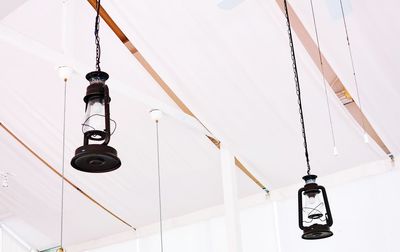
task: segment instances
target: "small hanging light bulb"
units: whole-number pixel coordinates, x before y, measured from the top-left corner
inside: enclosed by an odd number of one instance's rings
[[[333,154],[334,156],[338,156],[339,155],[338,150],[336,146],[334,146],[333,149]]]
[[[67,66],[63,65],[65,66],[59,66],[57,69],[60,80],[61,78],[64,81],[70,80],[69,79],[74,71],[71,67]]]
[[[369,137],[367,133],[365,131],[363,137],[364,139],[364,141],[367,145],[369,142]]]
[[[2,186],[5,188],[8,188],[9,186],[7,177],[4,177],[2,182]]]
[[[2,172],[1,174],[0,172],[0,176],[2,179],[2,183],[1,181],[2,187],[7,188],[9,187],[8,178],[9,175],[11,175],[7,172]]]
[[[161,118],[163,116],[163,112],[161,110],[157,109],[153,109],[149,112],[150,114],[150,116],[153,121],[158,122]]]

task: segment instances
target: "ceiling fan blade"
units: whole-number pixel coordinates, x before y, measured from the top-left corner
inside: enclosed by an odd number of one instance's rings
[[[227,9],[227,10],[235,8],[237,6],[245,0],[218,0],[218,1],[217,5],[222,9]]]

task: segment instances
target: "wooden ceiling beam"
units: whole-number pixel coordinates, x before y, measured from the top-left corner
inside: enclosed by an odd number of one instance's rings
[[[171,99],[184,113],[191,116],[197,120],[206,130],[210,132],[207,128],[194,114],[186,105],[175,93],[161,77],[143,56],[134,45],[117,25],[103,7],[101,5],[100,10],[100,15],[102,18],[121,41],[133,55],[136,59],[148,73],[156,82]],[[264,191],[268,191],[263,183],[255,176],[240,162],[238,158],[235,157],[235,162],[237,167]],[[206,134],[206,136],[219,150],[221,144],[219,140]],[[96,0],[87,0],[92,7],[96,10]]]
[[[324,66],[324,76],[330,87],[356,122],[363,128],[370,138],[374,140],[383,151],[391,158],[393,158],[391,152],[377,133],[372,125],[356,103],[353,98],[328,61],[321,51],[322,62]],[[288,2],[288,7],[292,28],[301,42],[317,68],[321,71],[318,51],[318,47],[308,32],[298,16],[290,4]],[[284,0],[275,0],[284,15],[285,13]]]

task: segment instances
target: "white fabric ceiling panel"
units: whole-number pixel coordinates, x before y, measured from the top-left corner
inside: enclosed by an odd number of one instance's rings
[[[220,9],[214,0],[129,1],[113,0],[103,2],[105,8],[138,49],[174,91],[212,132],[247,166],[258,173],[269,189],[284,186],[298,181],[305,171],[301,134],[284,17],[274,1],[247,0],[231,10]],[[68,87],[66,175],[84,191],[131,224],[137,227],[158,221],[155,139],[155,127],[147,112],[154,108],[137,100],[140,95],[146,96],[174,109],[179,109],[146,72],[106,25],[101,22],[102,69],[110,74],[111,116],[119,124],[110,144],[118,150],[123,165],[119,170],[106,174],[85,174],[71,168],[69,162],[75,150],[82,142],[81,128],[84,106],[82,99],[87,83],[83,75],[94,68],[93,8],[85,1],[75,0],[64,1],[30,0],[0,21],[0,39],[9,43],[0,42],[1,67],[0,84],[3,96],[0,102],[1,121],[58,170],[61,166],[62,107],[63,87],[53,67],[67,63],[73,65],[78,73],[70,79]],[[161,159],[164,212],[165,218],[183,215],[199,209],[222,203],[222,193],[218,151],[207,138],[170,117],[164,117],[160,123]],[[333,94],[329,93],[339,156],[333,157],[330,132],[323,88],[320,74],[299,42],[295,37],[311,158],[315,173],[323,175],[375,160],[384,156],[374,143],[364,144],[361,131]],[[5,169],[15,173],[15,190],[1,191],[1,213],[19,218],[7,220],[18,231],[23,231],[21,221],[38,232],[28,242],[39,247],[54,245],[58,239],[59,179],[1,131],[2,150],[9,158],[3,162]],[[400,90],[394,84],[396,69],[395,32],[391,34],[389,29],[379,29],[379,35],[390,40],[384,47],[371,31],[361,29],[354,31],[355,57],[361,57],[359,62],[360,89],[366,114],[390,148],[398,152],[400,136],[396,132]],[[126,227],[93,205],[67,186],[66,208],[66,242],[75,243],[122,231]],[[321,42],[325,54],[345,84],[351,83],[351,73],[340,22],[329,18],[327,6],[316,3],[323,26],[330,27],[321,31]],[[357,5],[349,15],[349,24],[354,26],[358,22],[376,22],[376,26],[370,23],[370,27],[383,27],[394,18],[393,8],[383,8],[388,19],[367,18],[376,3],[368,0],[365,6]],[[260,191],[243,173],[239,173],[239,195],[244,196]],[[294,6],[309,30],[311,23],[306,4],[294,1]],[[38,6],[47,6],[39,16]],[[10,45],[10,41],[21,43],[17,47]],[[15,32],[2,34],[7,28]],[[353,95],[354,87],[346,85]],[[336,42],[343,38],[343,45]]]
[[[76,69],[75,70],[82,75],[94,70],[95,65],[94,18],[95,12],[88,2],[75,0],[65,1],[30,0],[15,11],[1,20],[0,24],[24,36],[27,49],[32,41],[41,44],[48,49],[48,53],[64,53],[64,59],[55,59],[56,63],[52,61],[53,66],[57,67],[64,64],[68,64]],[[137,91],[149,96],[154,97],[161,102],[173,107],[177,107],[159,87],[157,84],[133,57],[104,21],[100,25],[101,53],[101,66],[103,71],[107,72],[110,76],[109,82],[110,86],[117,85],[117,90],[129,96],[130,93]],[[81,81],[75,84],[85,88],[87,82],[83,77]],[[47,6],[39,17],[37,6]],[[34,18],[34,22],[29,22],[26,20]]]
[[[156,68],[168,82],[171,87],[211,130],[242,159],[265,178],[268,188],[287,185],[297,181],[304,172],[304,161],[299,120],[284,17],[275,2],[246,1],[229,11],[218,8],[214,1],[184,1],[178,0],[165,2],[153,1],[115,1],[106,2],[105,6],[144,55]],[[380,158],[382,154],[373,143],[366,145],[362,142],[361,131],[355,124],[336,98],[330,93],[333,117],[340,155],[336,158],[332,154],[332,147],[324,93],[320,76],[300,43],[296,40],[300,74],[312,162],[317,174],[326,174]]]
[[[150,108],[133,101],[122,95],[114,95],[112,103],[112,116],[119,124],[111,143],[118,149],[123,165],[120,170],[107,174],[89,174],[78,172],[70,167],[69,163],[75,148],[81,144],[80,124],[83,113],[82,95],[85,86],[76,85],[76,83],[85,83],[82,77],[74,76],[68,86],[66,177],[70,178],[78,186],[105,206],[135,226],[141,226],[156,221],[158,215],[155,140],[155,127],[148,114]],[[63,87],[51,66],[33,57],[25,55],[9,46],[2,44],[3,55],[13,55],[22,61],[17,68],[11,64],[4,66],[5,72],[1,80],[5,97],[1,102],[2,122],[34,150],[60,171],[61,163],[62,91]],[[208,139],[171,118],[165,117],[160,124],[161,144],[161,154],[164,212],[165,218],[182,215],[206,207],[222,203],[222,193],[219,166],[219,156],[216,148],[210,144]],[[32,184],[33,192],[41,195],[39,199],[25,192],[21,193],[20,203],[16,206],[6,203],[13,214],[20,217],[43,233],[58,234],[57,226],[58,220],[58,206],[55,205],[52,213],[37,214],[30,210],[27,218],[21,211],[41,201],[47,206],[59,202],[59,193],[47,197],[42,191],[58,190],[57,176],[56,181],[48,190]],[[66,223],[71,223],[70,228],[76,231],[80,224],[80,218],[86,219],[90,215],[101,225],[93,230],[102,231],[103,236],[124,230],[124,225],[104,213],[112,221],[110,225],[89,212],[66,219]],[[258,191],[254,185],[242,175],[240,181],[242,196]],[[72,236],[67,231],[65,235],[67,241],[78,242],[95,238],[94,234],[85,232],[80,227],[79,239],[67,238]],[[20,159],[6,159],[4,170],[15,173],[14,165],[20,165]],[[30,156],[29,152],[20,148],[17,153],[22,157]],[[57,234],[49,238],[53,243],[44,245],[55,245]],[[42,164],[36,164],[34,169],[48,169]],[[74,206],[81,204],[75,198],[71,200]],[[4,198],[12,196],[5,190]],[[5,135],[8,141],[12,142],[10,135]],[[43,247],[41,242],[31,243]],[[35,217],[36,223],[28,222]],[[15,180],[22,179],[20,174]],[[19,183],[10,187],[19,187]],[[78,214],[76,209],[70,211]],[[36,162],[31,158],[28,162]],[[113,224],[119,228],[113,229]],[[24,202],[25,196],[29,201]],[[88,230],[93,228],[87,225]],[[28,66],[41,66],[33,68]],[[25,175],[32,179],[31,175]]]
[[[2,7],[0,11],[0,19],[6,16],[10,13],[12,12],[25,2],[28,0],[16,0],[14,1],[10,1],[2,3]]]
[[[342,1],[345,13],[358,82],[362,108],[367,117],[392,152],[397,155],[400,151],[400,133],[398,129],[400,110],[400,89],[397,83],[397,76],[400,65],[398,61],[400,54],[398,47],[400,28],[397,21],[399,5],[398,1],[390,1],[380,2],[368,0],[369,1]],[[351,65],[339,0],[335,1],[314,1],[314,6],[322,51],[347,88],[358,103]],[[309,32],[314,37],[314,32],[311,9],[309,1],[302,1],[296,0],[291,2]]]
[[[6,206],[9,211],[8,216],[2,217],[1,221],[13,230],[24,240],[34,248],[45,249],[57,245],[59,241],[60,227],[60,213],[61,179],[24,149],[21,145],[17,143],[6,133],[2,130],[0,133],[0,150],[2,154],[2,170],[10,172],[8,188],[1,187],[0,192],[1,204]],[[65,197],[65,210],[64,214],[65,218],[64,240],[66,244],[72,244],[82,242],[88,239],[95,239],[118,232],[127,231],[126,227],[120,223],[115,221],[111,216],[88,200],[75,190],[66,184]],[[107,229],[102,227],[107,226]]]
[[[0,23],[21,32],[27,36],[55,50],[60,51],[62,50],[62,31],[63,13],[61,1],[32,0],[27,1],[11,12],[6,16],[2,18]],[[18,0],[17,2],[22,2]]]
[[[74,14],[69,17],[67,34],[73,37],[63,41],[59,32],[62,22],[50,22],[60,19],[62,3],[51,1],[48,6],[55,11],[37,17],[37,6],[44,6],[49,1],[33,0],[2,20],[2,26],[16,33],[1,34],[3,39],[16,34],[27,40],[25,45],[14,46],[6,39],[7,43],[0,42],[0,53],[5,60],[0,61],[1,70],[0,83],[4,98],[0,102],[1,121],[23,141],[59,171],[61,170],[63,83],[58,78],[54,67],[62,64],[63,50],[66,54],[66,60],[76,66],[79,73],[72,76],[67,86],[67,112],[66,177],[99,202],[135,227],[152,223],[158,220],[157,178],[155,144],[155,126],[147,112],[154,108],[134,100],[138,92],[172,108],[177,108],[135,60],[103,22],[101,23],[102,59],[102,69],[110,74],[111,116],[119,124],[110,144],[118,150],[123,165],[118,171],[105,174],[87,174],[72,169],[69,162],[76,148],[82,144],[81,124],[84,113],[83,97],[87,83],[82,73],[92,70],[91,66],[94,61],[93,22],[95,13],[88,3],[81,1],[68,1],[67,12]],[[218,151],[205,136],[174,119],[166,116],[160,123],[161,161],[164,213],[165,218],[183,215],[207,207],[222,203],[222,190]],[[4,208],[21,220],[27,225],[12,225],[17,233],[24,233],[28,225],[39,233],[35,236],[46,238],[26,240],[39,248],[50,247],[58,242],[58,218],[59,186],[57,177],[50,173],[48,178],[43,177],[43,188],[35,184],[31,185],[31,194],[19,187],[22,181],[15,185],[23,196],[17,204],[5,203]],[[76,243],[127,230],[125,226],[88,202],[75,191],[68,194],[79,195],[66,200],[66,221],[69,225],[65,234],[67,244]],[[249,179],[240,172],[239,177],[240,196],[244,196],[260,191]],[[32,172],[48,171],[46,167],[30,157],[26,150],[18,148],[15,154],[27,159],[25,167],[33,161]],[[37,214],[33,210],[27,215],[24,211],[35,202],[40,202],[53,211]],[[20,25],[20,18],[35,16],[39,25],[34,27],[35,31],[30,31],[30,26]],[[5,161],[5,170],[15,172],[22,159],[15,158]],[[34,52],[37,47],[42,48],[46,55]],[[87,207],[81,214],[77,206]],[[13,198],[6,190],[4,197]],[[11,143],[10,136],[4,135]],[[51,191],[51,195],[41,191]]]

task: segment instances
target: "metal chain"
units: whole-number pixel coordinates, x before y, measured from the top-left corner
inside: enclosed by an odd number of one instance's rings
[[[100,64],[101,51],[99,34],[100,16],[100,7],[101,5],[100,0],[97,0],[96,3],[96,11],[95,28],[95,32],[94,30],[96,49],[96,66],[95,66],[97,71],[101,71]]]
[[[156,124],[156,132],[157,152],[157,162],[158,182],[158,192],[159,214],[160,234],[160,240],[161,252],[163,252],[163,231],[162,212],[162,204],[161,185],[161,181],[160,162],[160,156],[159,137],[159,123],[157,119]]]
[[[66,99],[67,95],[67,79],[64,79],[64,97],[63,118],[62,139],[62,169],[61,173],[62,177],[61,188],[61,203],[60,224],[60,245],[62,249],[63,247],[63,240],[64,220],[64,186],[65,178],[64,180],[65,168],[65,141],[66,121],[66,107],[67,103]]]
[[[315,13],[314,9],[313,0],[310,0],[310,2],[312,13],[314,28],[318,49],[320,65],[320,68],[322,76],[322,80],[324,88],[325,95],[328,113],[330,126],[332,141],[334,149],[335,151],[336,147],[336,141],[335,137],[334,130],[331,113],[331,110],[328,96],[327,85],[325,78],[325,74],[322,57],[318,31],[316,23]]]
[[[296,92],[298,100],[299,112],[300,117],[300,121],[302,129],[303,142],[304,148],[307,167],[307,174],[310,175],[310,171],[311,169],[310,165],[308,148],[306,136],[306,131],[305,127],[303,111],[301,97],[301,91],[299,81],[295,52],[290,21],[289,15],[288,11],[287,0],[284,0],[285,14],[287,23],[289,42],[289,44],[291,52],[292,66],[294,75],[294,79],[296,88]]]

